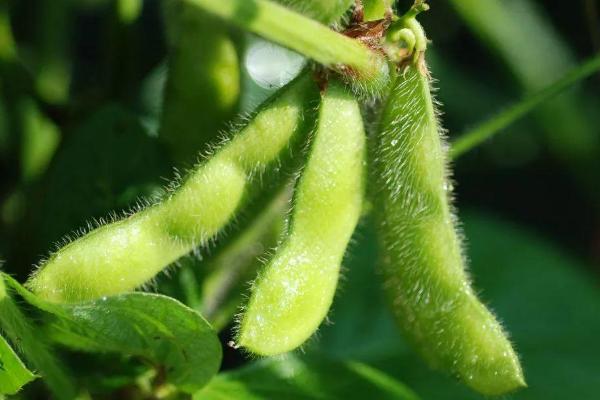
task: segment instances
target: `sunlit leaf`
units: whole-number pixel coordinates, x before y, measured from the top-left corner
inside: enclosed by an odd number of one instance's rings
[[[186,392],[193,392],[203,387],[218,370],[221,362],[221,346],[215,331],[199,314],[173,299],[165,296],[147,293],[130,293],[78,304],[62,305],[47,303],[37,298],[13,280],[9,280],[10,284],[31,304],[50,314],[46,329],[51,338],[65,346],[79,350],[93,352],[113,352],[135,356],[149,360],[166,373],[168,381]]]
[[[55,398],[69,400],[75,397],[77,393],[76,385],[72,376],[61,360],[56,355],[53,348],[48,343],[46,335],[42,334],[23,311],[20,306],[12,297],[12,291],[8,287],[13,280],[7,275],[0,273],[0,328],[13,345],[17,347],[28,363],[43,379]]]
[[[30,371],[26,367],[3,337],[0,334],[0,394],[15,394],[25,385],[37,377]]]

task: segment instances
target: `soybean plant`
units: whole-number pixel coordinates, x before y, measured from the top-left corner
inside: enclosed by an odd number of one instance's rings
[[[331,307],[345,251],[362,212],[367,161],[372,179],[370,185],[379,230],[384,284],[393,311],[404,333],[432,366],[451,373],[479,392],[492,395],[507,393],[525,385],[519,360],[498,320],[480,301],[470,283],[457,220],[454,214],[446,149],[425,61],[427,38],[415,15],[428,7],[420,0],[404,16],[394,16],[384,0],[366,1],[370,22],[362,21],[359,5],[343,33],[267,0],[184,0],[182,5],[192,10],[197,7],[299,52],[317,62],[315,79],[305,72],[266,102],[245,127],[221,144],[175,188],[156,203],[121,220],[102,226],[53,253],[30,279],[27,286],[44,299],[56,302],[74,302],[132,290],[146,283],[169,264],[214,237],[260,192],[260,180],[267,172],[287,181],[279,165],[292,158],[303,160],[300,150],[308,142],[307,160],[296,181],[288,224],[284,237],[252,285],[250,298],[240,317],[236,345],[258,355],[279,355],[301,346],[319,327]],[[326,23],[338,21],[350,4],[348,0],[304,1],[300,10]],[[366,159],[366,139],[359,100],[381,96],[383,104],[378,123],[367,121],[378,129],[372,135],[370,158]],[[316,79],[322,90],[317,125],[312,136],[314,106],[318,100]],[[165,115],[164,127],[179,119],[179,113],[171,109],[172,116]],[[300,5],[295,0],[279,0],[285,4]]]

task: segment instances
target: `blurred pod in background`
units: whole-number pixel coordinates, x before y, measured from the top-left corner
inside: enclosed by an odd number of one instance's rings
[[[225,24],[184,3],[171,0],[165,3],[166,30],[170,52],[160,131],[159,135],[166,144],[175,160],[179,163],[189,164],[196,161],[197,153],[204,148],[204,145],[218,137],[219,132],[226,127],[225,123],[234,116],[237,109],[240,86],[240,72],[236,49]]]
[[[3,62],[14,59],[16,55],[16,49],[13,36],[12,31],[10,24],[9,17],[7,10],[6,2],[0,2],[0,60]]]
[[[41,0],[37,6],[36,21],[36,35],[34,68],[36,72],[35,82],[38,95],[45,101],[52,104],[61,105],[67,102],[69,95],[71,80],[70,49],[72,1],[67,0]]]
[[[141,13],[143,6],[143,0],[117,0],[118,15],[119,15],[121,21],[125,24],[129,24],[137,20]]]
[[[31,182],[42,174],[46,169],[58,146],[60,139],[60,130],[53,121],[43,114],[35,102],[29,98],[24,98],[19,101],[18,108],[21,125],[21,152],[20,156],[22,181],[26,184]]]

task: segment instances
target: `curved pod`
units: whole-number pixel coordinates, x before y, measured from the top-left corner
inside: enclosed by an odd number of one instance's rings
[[[431,365],[457,376],[469,386],[482,393],[492,395],[506,393],[525,385],[519,361],[501,326],[491,312],[480,302],[470,284],[456,220],[451,205],[451,184],[448,177],[446,153],[425,66],[411,65],[395,80],[382,115],[381,130],[374,140],[373,178],[376,185],[376,199],[381,245],[384,254],[382,266],[386,289],[395,315],[406,335]]]
[[[273,258],[259,275],[254,285],[249,303],[240,323],[238,344],[251,352],[262,355],[274,355],[292,350],[304,343],[317,329],[330,308],[338,281],[340,266],[347,246],[361,214],[364,191],[365,136],[359,106],[354,97],[342,85],[331,81],[322,98],[317,131],[313,139],[307,164],[297,184],[288,235]]]

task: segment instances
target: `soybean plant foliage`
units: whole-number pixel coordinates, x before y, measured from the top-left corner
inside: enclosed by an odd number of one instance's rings
[[[495,396],[519,399],[591,399],[600,397],[600,297],[596,268],[581,266],[599,256],[600,183],[599,81],[582,81],[600,70],[600,55],[576,65],[572,52],[547,14],[574,17],[572,4],[538,7],[532,0],[490,0],[437,2],[376,0],[0,0],[0,248],[0,397],[75,399],[480,399]],[[592,42],[600,37],[599,10],[590,2],[582,1],[586,22],[558,25],[581,51],[577,37],[583,24]],[[473,126],[459,137],[453,132],[465,126]]]

